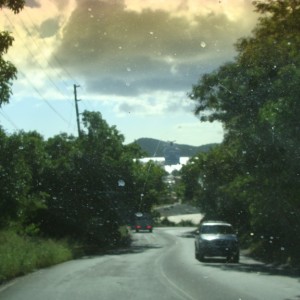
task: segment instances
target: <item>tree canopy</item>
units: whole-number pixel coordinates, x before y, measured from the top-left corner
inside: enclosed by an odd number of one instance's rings
[[[137,160],[143,152],[134,144],[124,145],[124,136],[113,126],[109,126],[100,113],[85,111],[83,115],[84,129],[80,138],[63,134],[57,135],[46,140],[36,132],[19,132],[8,136],[1,128],[0,133],[0,174],[2,183],[0,187],[0,227],[14,227],[19,233],[36,234],[58,238],[69,237],[88,243],[96,243],[100,245],[113,245],[120,241],[119,227],[130,224],[132,216],[138,211],[151,212],[152,206],[157,203],[165,192],[165,188],[161,179],[165,171],[160,167],[153,165],[143,165]]]
[[[190,97],[196,104],[195,114],[203,121],[221,121],[225,131],[224,142],[208,154],[201,154],[182,170],[187,186],[191,185],[191,177],[195,176],[195,186],[190,191],[186,190],[186,197],[192,197],[209,217],[219,217],[232,222],[242,230],[257,247],[257,251],[264,253],[270,257],[274,256],[299,260],[300,243],[295,241],[300,232],[300,204],[299,200],[300,186],[300,121],[299,117],[300,109],[300,29],[299,25],[300,13],[300,0],[254,1],[254,7],[261,16],[250,37],[241,38],[236,44],[237,55],[233,62],[226,63],[215,71],[202,77],[197,85],[193,87]]]
[[[16,78],[17,70],[15,66],[10,62],[4,59],[3,57],[7,52],[10,46],[12,46],[14,39],[10,34],[10,33],[6,31],[2,31],[0,34],[0,108],[3,103],[8,103],[10,96],[12,92],[11,86],[12,84],[12,80]],[[11,9],[15,13],[19,13],[23,8],[25,4],[25,0],[0,0],[0,8],[7,8]]]

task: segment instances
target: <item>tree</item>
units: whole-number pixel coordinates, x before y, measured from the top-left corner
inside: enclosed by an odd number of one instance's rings
[[[11,88],[12,80],[16,78],[17,70],[11,62],[4,60],[3,56],[6,54],[9,48],[12,44],[14,39],[7,31],[2,31],[4,32],[0,32],[0,108],[3,103],[9,103],[10,94],[12,93]],[[2,9],[6,7],[10,9],[15,13],[19,13],[23,8],[25,4],[25,0],[0,0],[0,8]]]
[[[38,217],[37,222],[45,234],[52,236],[70,236],[91,243],[105,244],[116,243],[120,239],[119,232],[120,226],[127,224],[131,216],[135,211],[136,203],[140,196],[136,188],[137,177],[134,159],[142,151],[133,146],[123,146],[124,136],[113,126],[109,126],[100,113],[84,111],[83,116],[84,129],[80,138],[75,138],[64,134],[48,139],[45,147],[48,156],[51,160],[44,170],[41,180],[43,184],[45,191],[49,196],[47,200],[47,207]]]
[[[267,253],[268,257],[290,257],[292,261],[300,260],[300,243],[295,243],[293,236],[300,234],[300,205],[298,196],[300,191],[300,121],[299,117],[300,109],[299,95],[300,91],[300,29],[299,25],[300,11],[300,0],[266,0],[254,3],[256,11],[262,15],[251,37],[241,39],[236,43],[237,55],[233,62],[225,64],[215,71],[202,77],[198,84],[193,87],[190,97],[197,103],[196,113],[202,121],[222,121],[226,133],[224,141],[218,151],[211,152],[206,159],[211,163],[210,168],[200,165],[198,172],[213,173],[215,178],[211,181],[206,180],[201,200],[213,207],[228,218],[240,205],[247,213],[247,219],[251,227],[253,239],[261,253]],[[224,201],[219,201],[221,197],[225,197],[230,211],[226,209]],[[208,191],[212,191],[213,197],[208,201]],[[236,202],[238,197],[244,201]],[[229,157],[223,153],[231,153]]]
[[[44,143],[43,139],[38,133],[34,132],[25,133],[21,132],[8,136],[1,129],[0,140],[0,174],[1,178],[0,197],[0,219],[1,221],[0,226],[6,226],[14,224],[18,230],[26,230],[27,226],[30,226],[35,215],[44,205],[47,195],[44,191],[41,180],[43,170],[47,162],[44,147]]]

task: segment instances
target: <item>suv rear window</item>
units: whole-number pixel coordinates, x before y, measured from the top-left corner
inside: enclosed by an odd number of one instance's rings
[[[200,231],[201,234],[234,234],[232,226],[228,225],[202,225]]]

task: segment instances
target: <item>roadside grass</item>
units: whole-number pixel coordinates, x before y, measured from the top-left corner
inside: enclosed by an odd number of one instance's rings
[[[33,271],[37,269],[53,265],[72,259],[73,255],[71,248],[66,241],[57,241],[50,239],[33,238],[19,235],[12,230],[2,230],[0,233],[0,283],[4,281]]]
[[[38,236],[33,237],[17,234],[13,229],[4,230],[0,230],[0,284],[5,281],[12,279],[18,276],[26,274],[38,269],[51,266],[62,262],[81,257],[88,254],[95,254],[103,253],[108,249],[123,247],[129,245],[131,241],[131,236],[127,227],[128,226],[120,226],[116,240],[107,247],[107,246],[97,244],[93,245],[72,240],[72,241],[66,239],[64,240],[44,239]]]

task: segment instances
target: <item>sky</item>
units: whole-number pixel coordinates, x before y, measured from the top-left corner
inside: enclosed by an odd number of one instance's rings
[[[11,61],[18,69],[18,78],[13,81],[10,103],[3,105],[0,111],[0,124],[9,134],[19,130],[29,131],[36,130],[46,138],[62,133],[77,135],[77,129],[74,99],[74,85],[78,86],[77,92],[79,112],[86,110],[100,112],[109,125],[116,125],[117,129],[125,136],[125,144],[142,137],[155,138],[180,144],[199,145],[222,142],[223,136],[222,123],[202,123],[193,112],[196,104],[187,96],[202,76],[233,60],[236,54],[234,44],[239,38],[250,36],[257,20],[250,0],[41,0],[27,0],[25,7],[18,15],[4,8],[1,12],[0,25],[2,29],[10,31],[15,39],[5,58]]]

